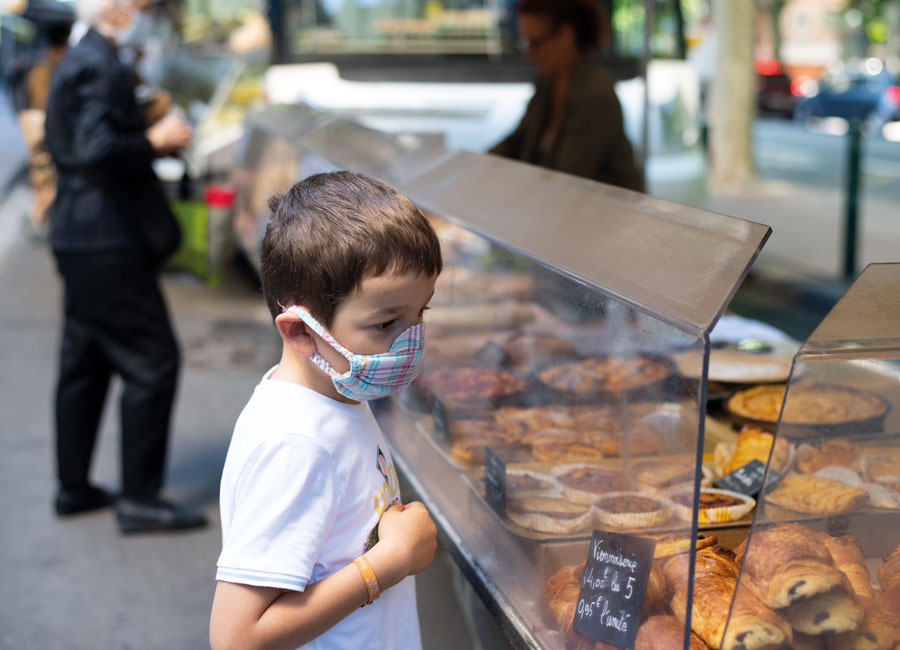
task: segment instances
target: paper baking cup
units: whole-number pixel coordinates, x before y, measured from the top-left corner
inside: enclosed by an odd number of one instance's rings
[[[636,492],[621,491],[608,493],[595,500],[594,507],[598,523],[603,526],[612,527],[618,529],[644,529],[659,525],[669,520],[673,509],[673,504],[667,499]],[[618,497],[637,498],[652,501],[658,504],[658,509],[647,512],[634,512],[618,513],[607,510],[602,507],[602,502],[608,499],[613,499]]]
[[[560,491],[560,485],[552,475],[546,473],[523,468],[507,468],[506,472],[507,482],[507,493],[516,496],[523,494],[534,492],[545,492],[551,490]],[[547,487],[543,489],[517,491],[509,489],[509,477],[524,477],[533,478],[547,484]]]
[[[756,504],[755,498],[733,491],[717,488],[701,487],[702,492],[727,495],[739,499],[741,503],[730,506],[726,506],[711,508],[698,508],[697,518],[699,525],[737,521],[752,511]],[[676,517],[689,522],[693,514],[693,508],[685,506],[673,498],[673,503]],[[692,495],[692,491],[677,490],[670,493],[672,497],[686,493]]]

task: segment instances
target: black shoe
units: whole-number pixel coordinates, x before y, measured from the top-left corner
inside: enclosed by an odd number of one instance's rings
[[[103,489],[89,485],[84,487],[71,489],[60,488],[56,496],[54,504],[55,511],[58,516],[66,516],[93,511],[113,505],[115,501],[115,495]]]
[[[183,530],[205,527],[207,523],[206,518],[201,514],[188,511],[158,497],[153,497],[144,499],[119,498],[116,504],[117,521],[121,532],[126,533],[134,533]]]

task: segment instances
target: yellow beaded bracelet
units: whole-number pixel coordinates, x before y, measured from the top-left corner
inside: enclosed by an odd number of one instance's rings
[[[364,555],[352,560],[359,570],[365,583],[368,594],[369,604],[380,596],[380,590],[374,570]]]

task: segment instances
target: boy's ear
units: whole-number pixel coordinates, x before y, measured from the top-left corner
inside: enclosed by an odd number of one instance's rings
[[[307,356],[316,351],[316,346],[315,341],[307,324],[300,319],[296,314],[289,312],[285,312],[277,316],[275,320],[276,327],[284,342],[291,346],[298,355]]]

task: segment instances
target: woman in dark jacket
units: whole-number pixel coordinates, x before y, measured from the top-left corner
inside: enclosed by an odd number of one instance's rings
[[[625,134],[621,107],[615,92],[612,78],[596,56],[603,37],[601,17],[595,0],[520,0],[517,5],[517,24],[522,44],[527,56],[537,64],[538,75],[535,92],[518,127],[492,149],[493,153],[595,180],[639,191],[644,189],[643,174],[635,165],[632,147]]]

